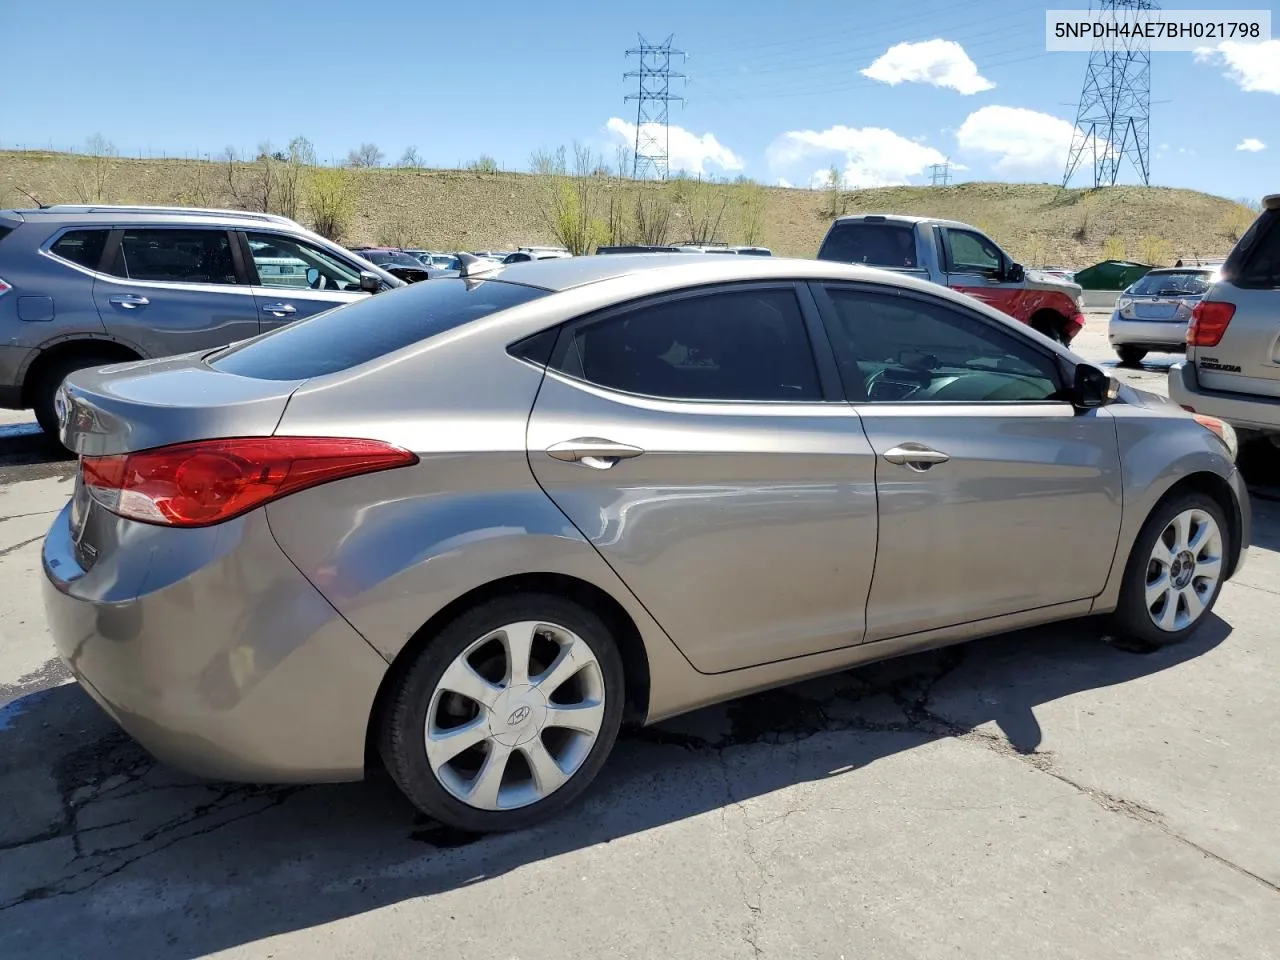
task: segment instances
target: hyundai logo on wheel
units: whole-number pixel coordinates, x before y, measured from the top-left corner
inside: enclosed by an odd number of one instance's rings
[[[528,717],[530,713],[530,708],[526,705],[522,705],[513,711],[506,720],[509,727],[516,727],[525,721]]]

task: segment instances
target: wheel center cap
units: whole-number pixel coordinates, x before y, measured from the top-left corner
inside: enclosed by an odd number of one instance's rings
[[[510,687],[494,703],[489,712],[489,728],[493,739],[505,746],[512,747],[520,746],[538,736],[545,722],[547,711],[547,703],[543,693],[528,685]]]
[[[1175,588],[1182,589],[1188,586],[1194,577],[1195,567],[1195,557],[1188,551],[1182,551],[1175,558],[1170,568],[1170,578]]]

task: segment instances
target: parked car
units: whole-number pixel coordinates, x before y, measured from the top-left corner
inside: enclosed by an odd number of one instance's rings
[[[43,543],[43,598],[56,647],[87,692],[159,759],[207,776],[263,782],[358,780],[376,755],[409,799],[437,820],[471,832],[521,828],[566,808],[601,770],[624,718],[646,724],[742,694],[900,654],[1066,618],[1109,613],[1118,631],[1155,645],[1181,641],[1203,623],[1250,541],[1250,508],[1227,425],[1186,414],[1166,399],[1130,388],[990,306],[911,276],[821,261],[757,257],[617,255],[504,266],[464,259],[464,277],[413,285],[215,353],[72,374],[61,392],[63,440],[82,456],[72,496]]]
[[[396,277],[284,217],[238,211],[143,206],[56,205],[34,210],[0,210],[0,408],[32,409],[44,430],[56,433],[55,392],[66,373],[82,368],[215,348],[401,284]]]
[[[655,252],[674,253],[681,252],[678,247],[670,246],[635,244],[633,245],[612,245],[598,246],[594,252],[598,255],[607,255],[637,253],[651,253]]]
[[[932,280],[992,305],[1060,343],[1069,344],[1085,324],[1081,286],[1044,275],[1028,275],[1024,268],[977,228],[959,222],[920,217],[869,214],[842,216],[832,223],[818,251],[818,259],[880,267]]]
[[[507,264],[566,258],[572,256],[568,251],[559,249],[539,248],[522,248],[503,257],[501,262]]]
[[[1217,277],[1214,269],[1183,268],[1154,268],[1119,295],[1108,328],[1109,340],[1122,362],[1128,365],[1137,365],[1151,351],[1181,353],[1185,351],[1187,328],[1193,309]]]
[[[429,269],[416,258],[397,248],[375,247],[356,247],[351,250],[407,283],[419,282],[430,277]]]
[[[1169,368],[1169,395],[1185,408],[1224,419],[1250,437],[1267,436],[1280,443],[1280,194],[1265,197],[1262,213],[1242,236],[1221,268],[1219,277],[1194,307],[1186,336],[1187,358]]]

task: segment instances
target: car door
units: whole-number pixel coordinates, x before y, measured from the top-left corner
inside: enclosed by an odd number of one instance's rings
[[[562,329],[528,425],[529,463],[543,488],[701,672],[720,672],[846,646],[862,641],[864,613],[876,548],[875,461],[854,409],[843,402],[829,355],[825,382],[820,378],[809,336],[821,330],[810,296],[802,286],[775,283],[734,285],[658,298],[576,321]]]
[[[947,227],[935,227],[943,258],[947,286],[971,296],[1011,315],[1018,315],[1020,301],[1026,294],[1026,282],[1012,283],[1004,279],[1010,260],[993,241],[978,231]]]
[[[103,266],[94,284],[94,302],[109,334],[148,356],[163,356],[217,347],[258,334],[256,305],[233,243],[232,234],[221,228],[182,226],[129,226],[112,230]]]
[[[1106,409],[1079,412],[1066,400],[1064,371],[1058,358],[1012,326],[928,294],[871,285],[825,284],[815,289],[845,386],[876,454],[879,530],[876,566],[867,609],[867,640],[878,640],[1091,598],[1103,590],[1116,547],[1121,513],[1121,466],[1114,422]]]
[[[256,301],[261,331],[266,331],[370,295],[360,290],[360,268],[317,246],[286,234],[264,230],[242,232],[245,256]]]

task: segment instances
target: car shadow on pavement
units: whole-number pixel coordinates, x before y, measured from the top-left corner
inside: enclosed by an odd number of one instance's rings
[[[867,769],[886,757],[958,737],[1009,761],[1049,765],[1035,708],[1083,691],[1115,687],[1186,664],[1219,646],[1232,631],[1214,616],[1190,640],[1173,647],[1142,652],[1105,641],[1092,621],[1065,623],[877,664],[764,693],[623,735],[598,782],[561,818],[524,833],[482,837],[461,834],[420,818],[382,776],[362,784],[310,787],[234,785],[196,781],[157,764],[111,723],[74,683],[43,690],[0,708],[0,811],[9,811],[0,831],[0,957],[49,956],[51,935],[73,956],[145,956],[162,960],[184,960],[420,898],[438,898],[431,917],[445,924],[462,905],[455,893],[549,858],[572,857],[598,845],[637,839],[632,854],[654,849],[640,837],[646,831],[714,815],[717,823],[746,800],[793,787],[796,806],[804,808],[804,784],[836,776],[876,777]],[[589,877],[593,865],[581,857],[566,868]]]

